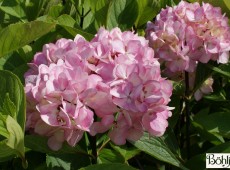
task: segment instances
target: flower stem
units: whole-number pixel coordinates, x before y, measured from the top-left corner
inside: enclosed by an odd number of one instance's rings
[[[186,128],[186,142],[187,156],[188,160],[190,157],[190,131],[189,126],[190,128],[190,99],[189,95],[190,97],[189,82],[189,73],[185,71],[185,110],[186,126],[185,124]]]
[[[97,154],[99,154],[102,149],[110,142],[110,139],[108,139],[108,140],[104,142],[100,148],[98,150]]]

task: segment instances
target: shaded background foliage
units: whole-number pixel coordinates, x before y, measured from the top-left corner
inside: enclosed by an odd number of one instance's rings
[[[184,105],[184,84],[181,82],[174,82],[174,90],[170,106],[176,107],[173,111],[173,115],[169,120],[169,126],[165,135],[159,138],[150,137],[146,133],[139,141],[130,143],[124,146],[115,146],[109,142],[106,134],[99,136],[97,143],[98,152],[97,165],[90,165],[92,161],[92,149],[89,144],[87,134],[76,147],[72,148],[66,145],[60,150],[56,152],[49,149],[47,145],[47,139],[43,137],[24,134],[25,118],[25,96],[23,88],[24,79],[23,75],[28,68],[27,63],[31,61],[35,53],[42,50],[42,46],[46,43],[53,42],[62,37],[69,38],[74,38],[76,34],[80,34],[88,40],[92,39],[99,28],[103,26],[108,29],[119,27],[123,30],[131,30],[143,36],[147,21],[153,20],[163,7],[176,5],[180,0],[38,0],[0,0],[0,114],[0,169],[22,169],[27,166],[31,169],[80,169],[84,170],[99,169],[163,169],[205,169],[205,153],[211,152],[224,153],[230,153],[230,90],[230,64],[220,65],[211,63],[198,65],[196,80],[197,89],[211,74],[214,79],[214,93],[204,97],[201,101],[197,102],[193,99],[190,100],[190,117],[191,121],[189,138],[190,142],[190,152],[188,156],[185,136]],[[207,0],[198,2],[210,2],[215,6],[219,6],[228,17],[230,16],[230,4],[229,0]],[[191,3],[197,0],[190,0]]]

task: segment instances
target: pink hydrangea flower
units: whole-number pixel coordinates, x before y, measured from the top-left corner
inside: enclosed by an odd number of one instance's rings
[[[84,132],[88,132],[92,135],[107,132],[112,141],[118,145],[125,144],[126,140],[136,141],[142,136],[144,131],[146,131],[155,136],[162,136],[168,125],[167,120],[171,115],[171,109],[166,105],[169,103],[172,92],[172,84],[166,79],[161,77],[160,65],[158,61],[154,56],[154,51],[148,45],[148,41],[129,31],[122,32],[117,28],[108,31],[101,27],[94,39],[89,42],[79,35],[73,40],[60,39],[54,44],[48,44],[43,47],[43,51],[36,54],[25,77],[26,84],[25,89],[27,97],[27,121],[26,125],[27,129],[34,133],[48,137],[48,144],[51,149],[56,150],[60,149],[64,141],[73,146],[80,140]],[[93,120],[96,115],[97,119]]]
[[[211,60],[216,61],[219,63],[227,63],[229,58],[230,44],[230,29],[228,25],[228,18],[221,14],[221,8],[214,7],[207,3],[202,3],[202,6],[198,3],[188,3],[182,0],[177,6],[171,7],[161,10],[160,14],[157,15],[155,22],[149,22],[147,25],[146,36],[149,41],[150,45],[155,51],[156,57],[160,57],[161,61],[165,63],[166,68],[171,72],[186,71],[190,72],[194,72],[196,68],[197,62],[206,63]]]

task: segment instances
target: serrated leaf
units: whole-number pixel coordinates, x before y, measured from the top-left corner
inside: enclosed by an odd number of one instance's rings
[[[105,148],[101,150],[98,156],[98,163],[124,163],[125,161],[125,160],[121,155],[120,153],[110,149]]]
[[[0,31],[0,57],[2,57],[7,54],[22,47],[40,37],[46,34],[54,28],[55,28],[56,23],[51,23],[40,21],[31,21],[33,22],[26,23],[22,23],[12,24],[5,28]]]
[[[186,169],[182,164],[179,159],[179,156],[173,153],[162,138],[160,137],[150,137],[146,132],[143,137],[139,140],[135,142],[132,142],[132,144],[142,151],[156,158],[157,159],[170,164],[181,168],[182,169]]]
[[[137,170],[137,169],[127,165],[128,164],[113,163],[109,163],[111,164],[106,164],[92,165],[79,169],[82,170],[119,170],[117,169],[122,170]]]
[[[2,96],[6,96],[7,92],[9,94],[9,98],[16,108],[16,116],[18,124],[21,126],[22,130],[23,131],[24,131],[25,125],[26,108],[25,105],[26,104],[25,97],[24,88],[19,79],[15,75],[8,71],[0,70],[0,95]],[[0,98],[0,103],[4,103],[4,98]],[[5,114],[7,113],[2,113]]]
[[[137,0],[113,0],[109,5],[106,22],[106,27],[109,29],[111,29],[115,27],[119,27],[122,30],[126,30],[131,28],[134,24],[138,16],[138,5]]]

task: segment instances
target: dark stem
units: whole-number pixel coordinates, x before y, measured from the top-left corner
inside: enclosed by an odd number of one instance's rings
[[[96,134],[95,136],[91,136],[89,133],[88,136],[90,144],[92,151],[93,158],[92,159],[92,164],[97,164],[97,155],[98,157],[97,153],[96,138]]]
[[[82,6],[82,11],[80,12],[82,12],[80,19],[80,27],[83,28],[84,17],[81,17],[84,16],[84,8]]]
[[[189,73],[185,71],[185,110],[186,126],[186,140],[187,156],[188,160],[190,157],[190,128],[189,130],[190,124],[190,99],[189,94],[190,96],[189,83]]]
[[[90,144],[90,145],[92,152],[93,157],[92,160],[92,164],[97,164],[97,156],[98,158],[97,149],[97,143],[96,145],[97,141],[97,136],[95,135],[96,136],[91,136],[88,132],[88,136]],[[91,109],[94,113],[94,121],[98,120],[97,119],[97,115],[95,113],[94,109],[91,108]]]

